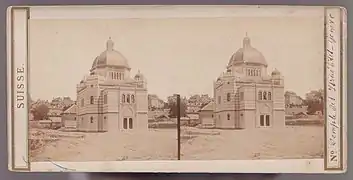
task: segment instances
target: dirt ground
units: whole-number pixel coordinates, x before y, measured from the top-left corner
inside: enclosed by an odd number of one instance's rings
[[[181,152],[181,159],[188,160],[235,160],[258,159],[289,159],[306,158],[310,159],[323,157],[324,139],[324,128],[321,126],[288,126],[285,128],[274,129],[268,128],[264,128],[248,130],[225,130],[184,128],[182,132],[183,136]]]
[[[177,159],[177,141],[176,130],[171,129],[157,130],[150,129],[149,131],[143,132],[118,132],[112,133],[108,132],[104,133],[84,133],[74,132],[46,131],[45,134],[45,138],[48,138],[49,134],[54,134],[51,136],[56,136],[57,140],[50,140],[41,148],[36,149],[31,152],[32,161],[44,161],[48,160],[55,161],[109,161],[132,160],[173,160]],[[35,131],[43,131],[45,130],[32,130]],[[44,136],[38,138],[44,139]]]
[[[181,133],[181,160],[229,160],[252,159],[283,159],[306,158],[319,158],[323,156],[324,136],[324,130],[322,126],[290,126],[280,129],[273,129],[267,128],[248,130],[228,130],[187,128],[183,127]],[[31,161],[110,161],[133,160],[177,160],[177,134],[175,129],[150,129],[145,132],[85,133],[79,132],[63,132],[55,130],[31,129]]]

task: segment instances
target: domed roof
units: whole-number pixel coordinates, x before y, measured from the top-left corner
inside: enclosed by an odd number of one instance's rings
[[[280,73],[276,68],[271,74],[272,76],[276,75],[280,75]]]
[[[232,55],[229,61],[228,66],[239,63],[252,63],[267,66],[267,63],[262,53],[255,48],[251,46],[251,42],[249,37],[246,36],[243,40],[243,47],[241,48]]]
[[[139,79],[143,80],[144,78],[144,76],[140,71],[139,69],[137,73],[134,78],[135,79]]]
[[[96,57],[92,65],[92,69],[94,69],[100,67],[104,67],[108,66],[121,68],[125,68],[130,69],[130,67],[126,58],[119,52],[114,49],[114,43],[109,37],[109,39],[106,44],[106,50],[102,52],[99,56]]]

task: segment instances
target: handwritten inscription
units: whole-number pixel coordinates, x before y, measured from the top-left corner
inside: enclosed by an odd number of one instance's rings
[[[26,95],[25,90],[25,66],[23,63],[22,66],[17,68],[16,69],[16,96],[15,94],[16,102],[16,107],[19,108],[25,108],[25,99]]]
[[[339,21],[335,20],[338,18],[333,14],[328,12],[326,26],[326,68],[327,76],[326,74],[327,86],[327,100],[326,104],[327,112],[326,118],[327,116],[327,157],[328,162],[332,164],[338,165],[339,160],[340,125],[338,115],[338,109],[340,108],[338,103],[339,99],[339,75],[338,77],[339,66],[338,62],[340,49],[339,50],[338,37],[339,29],[337,29]]]

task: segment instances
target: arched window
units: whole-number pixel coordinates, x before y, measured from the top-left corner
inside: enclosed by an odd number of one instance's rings
[[[113,72],[110,72],[112,79],[114,79],[114,75]]]
[[[231,100],[231,96],[230,93],[227,93],[227,101],[230,101]]]
[[[262,100],[262,91],[259,91],[258,94],[258,100]]]
[[[118,79],[121,80],[121,73],[118,73]]]
[[[92,96],[90,96],[90,104],[94,104],[94,97]]]
[[[129,129],[133,129],[133,119],[131,118],[129,118]]]
[[[104,94],[104,100],[103,98],[104,104],[107,104],[107,94]]]
[[[258,70],[255,71],[255,76],[258,76],[259,72],[258,74]]]
[[[247,75],[250,76],[250,69],[247,69]]]
[[[129,119],[125,118],[123,120],[123,128],[126,129],[127,129],[128,124],[128,120]]]
[[[91,115],[90,119],[90,123],[93,123],[93,117]]]
[[[267,97],[268,95],[268,100],[271,100],[272,96],[271,98],[271,92],[268,92]]]
[[[230,120],[230,114],[227,114],[227,120]]]
[[[263,100],[267,100],[267,94],[265,90],[263,93]]]
[[[129,103],[130,103],[130,95],[128,93],[126,102]]]
[[[131,95],[131,102],[134,103],[135,103],[135,99],[134,95]]]
[[[81,101],[81,107],[84,107],[84,98],[82,98]]]
[[[124,80],[124,74],[122,72],[121,76],[122,78],[120,79]]]
[[[255,74],[254,69],[252,69],[251,72],[251,76],[254,76]]]
[[[125,94],[122,94],[122,102],[125,103]]]

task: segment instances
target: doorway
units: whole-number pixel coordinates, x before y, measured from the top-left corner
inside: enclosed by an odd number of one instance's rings
[[[270,121],[270,115],[266,114],[262,114],[261,116],[260,114],[260,127],[270,127],[271,126]]]
[[[131,118],[126,117],[124,118],[123,119],[123,129],[133,129],[133,118],[129,117]]]

